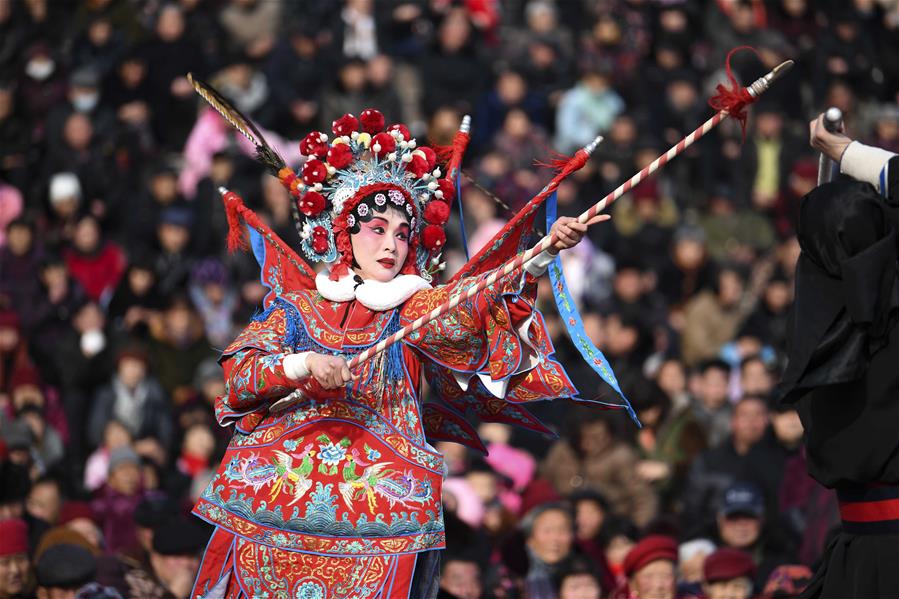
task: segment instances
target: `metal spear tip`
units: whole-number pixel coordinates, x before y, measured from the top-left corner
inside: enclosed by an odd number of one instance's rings
[[[599,135],[590,143],[584,147],[584,151],[589,155],[593,155],[592,154],[600,143],[604,140],[603,136]]]
[[[788,71],[795,65],[794,60],[787,60],[778,65],[772,70],[764,76],[759,78],[746,88],[750,95],[754,98],[756,98],[767,90],[774,81],[782,77]]]
[[[228,193],[229,190],[223,186],[219,186],[218,188],[218,192],[223,196]]]
[[[776,66],[770,73],[771,77],[771,81],[778,79],[781,77],[795,65],[795,62],[792,60],[787,60]]]
[[[462,119],[459,131],[463,133],[469,133],[471,126],[471,115],[464,115]]]

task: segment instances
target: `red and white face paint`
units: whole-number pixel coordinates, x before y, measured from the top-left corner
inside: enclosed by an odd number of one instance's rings
[[[397,276],[404,265],[409,252],[411,230],[408,217],[398,210],[388,209],[383,213],[375,212],[370,221],[359,223],[359,232],[350,236],[353,255],[356,266],[354,270],[363,280],[372,279],[383,282],[388,282]]]

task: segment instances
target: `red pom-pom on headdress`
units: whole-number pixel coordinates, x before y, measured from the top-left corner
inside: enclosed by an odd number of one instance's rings
[[[413,154],[411,161],[407,163],[406,171],[413,174],[416,178],[420,178],[429,171],[427,159],[420,154]]]
[[[341,143],[333,146],[327,151],[327,163],[337,169],[342,169],[350,165],[354,159],[353,153],[350,147],[346,144]]]
[[[371,140],[370,149],[374,155],[380,157],[385,156],[395,151],[396,147],[396,143],[393,137],[389,133],[383,132],[375,135]]]
[[[434,225],[444,225],[447,221],[449,217],[450,211],[449,205],[445,202],[438,200],[433,200],[426,205],[424,212],[424,217],[427,222]]]
[[[311,186],[325,181],[328,173],[325,163],[317,159],[309,159],[304,164],[302,168],[302,177],[305,184]]]
[[[383,114],[379,111],[375,109],[365,109],[360,115],[359,119],[364,131],[372,135],[382,131],[384,127],[385,121]]]
[[[353,131],[358,131],[359,126],[359,122],[353,114],[346,113],[332,123],[332,133],[336,136],[351,135]]]
[[[448,177],[437,180],[438,188],[437,192],[440,192],[439,198],[446,202],[450,202],[455,196],[455,186],[452,180]],[[438,195],[436,191],[434,195]]]
[[[305,156],[320,158],[324,158],[328,151],[328,145],[323,133],[316,131],[312,131],[299,144],[300,153]]]
[[[443,228],[437,225],[431,224],[425,227],[422,232],[422,244],[425,249],[432,251],[440,248],[445,244],[446,238]]]
[[[428,168],[428,172],[432,171],[435,167],[437,162],[437,155],[435,151],[431,148],[426,146],[422,146],[417,148],[424,153]]]
[[[299,200],[298,207],[303,214],[308,217],[315,217],[325,209],[326,202],[323,196],[316,191],[310,190]]]
[[[328,233],[326,229],[322,226],[315,226],[312,232],[312,247],[315,252],[321,254],[326,252],[329,246]]]
[[[411,138],[411,134],[408,128],[404,124],[400,123],[396,123],[391,125],[387,128],[387,132],[390,133],[394,131],[398,131],[403,137],[403,141],[409,141]]]

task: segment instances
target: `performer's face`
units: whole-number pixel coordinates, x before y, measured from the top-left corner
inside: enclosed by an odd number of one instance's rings
[[[350,236],[354,260],[358,266],[355,270],[363,279],[372,279],[384,282],[392,280],[400,271],[405,262],[409,249],[410,227],[405,215],[393,209],[389,209],[382,213],[375,213],[370,221],[361,223],[359,232]]]

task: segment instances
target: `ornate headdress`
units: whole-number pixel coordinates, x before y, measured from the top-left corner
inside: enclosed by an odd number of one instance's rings
[[[335,279],[346,274],[352,266],[352,253],[349,235],[370,212],[391,205],[408,215],[411,230],[409,255],[400,272],[407,274],[417,274],[430,281],[441,266],[440,257],[446,237],[443,228],[450,214],[449,204],[455,193],[454,185],[437,164],[438,156],[434,149],[418,145],[404,124],[394,124],[386,128],[383,115],[376,109],[366,109],[357,117],[347,113],[332,123],[333,139],[318,131],[311,132],[300,142],[300,153],[307,157],[299,175],[287,166],[278,171],[278,178],[297,200],[300,213],[301,250],[310,261],[331,263],[331,277]]]

